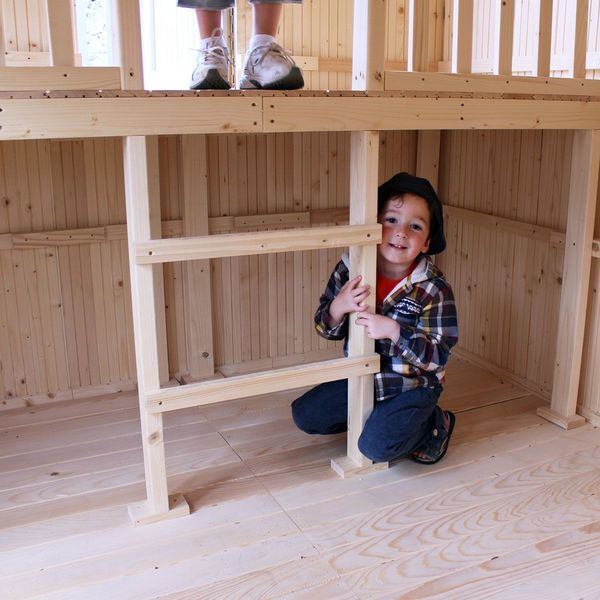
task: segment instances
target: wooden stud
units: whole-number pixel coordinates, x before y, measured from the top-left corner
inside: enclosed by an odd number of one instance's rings
[[[433,187],[437,189],[438,184],[440,153],[440,149],[441,131],[433,130],[431,131],[419,131],[417,137],[417,163],[416,174],[429,180]]]
[[[75,67],[75,54],[76,53],[73,18],[73,4],[72,0],[48,0],[48,10],[49,32],[52,61],[53,66]]]
[[[147,393],[160,390],[161,366],[166,364],[166,332],[164,322],[164,305],[161,267],[149,265],[139,266],[135,263],[135,244],[140,240],[147,240],[160,236],[158,185],[158,151],[156,138],[128,137],[123,140],[127,218],[129,237],[130,275],[132,292],[134,327],[142,435],[147,499],[142,505],[131,506],[130,515],[136,523],[166,518],[190,510],[179,503],[174,507],[169,502],[167,487],[162,418],[161,414],[150,414],[147,410],[146,399]]]
[[[585,79],[586,75],[586,57],[588,30],[588,18],[589,0],[577,0],[576,9],[573,55],[573,65],[571,77]]]
[[[6,64],[6,53],[7,49],[5,46],[5,36],[4,25],[5,21],[3,11],[4,9],[3,2],[0,1],[0,67],[4,67]]]
[[[432,10],[432,0],[410,0],[408,11],[408,70],[420,72],[428,71],[431,60],[429,53],[429,44],[430,30],[435,24],[431,18]]]
[[[566,429],[583,424],[586,420],[576,414],[589,286],[594,222],[598,191],[598,174],[600,166],[600,130],[575,132],[573,143],[567,228],[555,365],[551,408],[539,408],[538,414]]]
[[[354,20],[352,90],[382,90],[384,86],[385,30],[386,14],[386,0],[354,0]]]
[[[513,48],[513,41],[515,14],[515,0],[496,0],[497,43],[496,47],[497,53],[494,62],[494,73],[505,76],[512,76]]]
[[[377,223],[377,201],[379,133],[370,131],[351,133],[350,184],[350,225],[372,225]],[[348,417],[347,456],[342,462],[338,459],[332,460],[332,468],[339,474],[344,476],[363,471],[372,465],[372,461],[363,456],[358,448],[358,440],[365,423],[373,408],[374,398],[374,383],[372,375],[348,377]],[[361,283],[370,285],[371,290],[375,290],[376,280],[377,245],[360,246],[350,245],[350,278],[361,275],[362,279]],[[366,355],[374,352],[374,341],[368,338],[364,328],[356,325],[354,319],[349,320],[348,357],[352,358]],[[364,301],[373,307],[372,295]]]
[[[206,260],[187,262],[185,267],[184,292],[185,296],[188,369],[192,379],[214,375],[214,359],[212,325],[212,300],[210,262]],[[183,201],[183,233],[185,237],[208,234],[208,181],[206,136],[180,136],[181,152],[181,174]]]
[[[551,45],[552,37],[552,17],[554,0],[539,1],[538,41],[537,50],[537,62],[536,75],[539,77],[548,77],[550,73]]]
[[[451,69],[452,73],[470,73],[472,69],[473,15],[473,0],[452,0],[452,46]]]
[[[144,89],[141,31],[140,10],[139,1],[133,1],[111,0],[112,22],[116,24],[116,34],[113,38],[117,45],[115,55],[119,57],[119,64],[121,68],[121,84],[123,89]]]

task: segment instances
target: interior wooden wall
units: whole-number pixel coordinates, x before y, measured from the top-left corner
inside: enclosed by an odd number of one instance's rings
[[[121,146],[119,139],[79,141],[2,142],[0,148],[0,393],[6,406],[133,386],[135,377],[126,241]],[[438,260],[455,289],[459,307],[462,351],[511,373],[544,394],[550,394],[562,266],[562,250],[519,233],[523,223],[565,232],[571,136],[568,132],[448,132],[442,132],[439,190],[447,205],[469,210],[468,218],[448,217],[448,252]],[[216,260],[211,262],[215,366],[226,374],[311,360],[339,352],[339,346],[321,340],[312,331],[312,313],[339,250]],[[209,215],[213,230],[230,231],[222,217],[284,213],[319,222],[343,218],[332,210],[348,207],[349,134],[307,134],[209,136]],[[338,61],[330,63],[342,71],[307,72],[308,88],[348,88],[352,17],[344,0],[305,0],[304,7],[286,6],[282,28],[283,43],[298,55]],[[205,308],[186,304],[182,264],[166,265],[165,280],[170,374],[176,376],[187,373],[186,316]],[[581,395],[583,407],[599,414],[600,306],[600,261],[594,260]],[[179,146],[175,137],[160,138],[162,215],[167,233],[181,227],[182,199]],[[417,132],[389,132],[381,135],[381,181],[402,169],[415,172]],[[391,36],[392,29],[402,33],[406,17],[404,0],[389,2],[388,61],[406,61],[405,38]],[[435,32],[429,37],[435,64],[444,70],[451,14],[439,0]],[[43,2],[3,0],[4,11],[28,8],[25,23],[30,23]],[[20,48],[45,48],[40,22]],[[50,246],[25,234],[60,230],[57,245]],[[515,222],[499,231],[480,215],[502,216]],[[518,14],[530,15],[529,4],[517,2]],[[600,1],[593,0],[589,13],[598,14]],[[598,36],[597,18],[589,40]]]

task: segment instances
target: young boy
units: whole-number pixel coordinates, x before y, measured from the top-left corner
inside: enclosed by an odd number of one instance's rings
[[[456,310],[452,290],[429,256],[445,250],[442,205],[429,181],[403,172],[396,175],[378,188],[378,219],[382,226],[382,242],[378,245],[376,301],[376,314],[369,313],[365,303],[370,291],[368,285],[361,285],[360,276],[349,280],[347,257],[343,257],[334,269],[315,315],[316,330],[322,337],[335,340],[347,338],[349,318],[355,318],[357,324],[366,328],[368,337],[376,340],[375,348],[381,357],[381,372],[375,375],[375,404],[359,439],[359,450],[376,463],[407,456],[420,463],[433,464],[442,459],[446,453],[455,422],[454,414],[436,405],[441,392],[446,363],[458,336]],[[301,430],[311,434],[334,434],[347,430],[347,379],[320,384],[292,403],[293,420]]]

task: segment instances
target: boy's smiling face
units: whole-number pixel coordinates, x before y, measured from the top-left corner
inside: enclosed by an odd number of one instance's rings
[[[379,216],[379,221],[382,225],[382,242],[378,246],[378,270],[384,277],[402,279],[410,268],[415,258],[421,253],[427,252],[429,246],[431,214],[429,206],[426,200],[419,196],[410,193],[406,193],[399,197],[390,198],[385,204]]]

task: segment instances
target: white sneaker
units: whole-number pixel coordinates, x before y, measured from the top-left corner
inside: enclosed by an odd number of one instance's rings
[[[304,87],[304,82],[301,70],[296,64],[289,53],[276,43],[272,42],[264,45],[259,45],[249,50],[246,56],[243,73],[240,83],[240,89],[259,89],[292,90]]]
[[[190,85],[190,89],[198,90],[203,89],[230,89],[231,85],[228,80],[228,70],[229,58],[228,49],[220,43],[222,31],[216,28],[213,32],[208,44],[203,48],[198,50],[197,64],[192,74]]]

